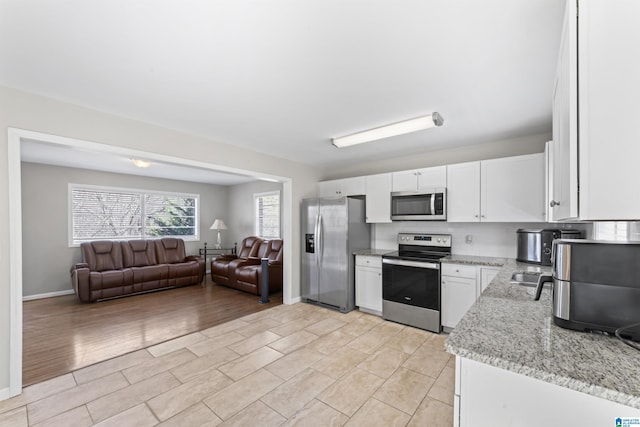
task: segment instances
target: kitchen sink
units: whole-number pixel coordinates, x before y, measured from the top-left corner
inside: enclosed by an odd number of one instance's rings
[[[535,273],[521,272],[516,272],[512,274],[511,281],[512,284],[517,284],[522,286],[533,287],[537,287],[538,281],[540,274]]]

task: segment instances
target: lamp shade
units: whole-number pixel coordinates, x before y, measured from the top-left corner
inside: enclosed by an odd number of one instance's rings
[[[226,225],[223,220],[219,219],[215,219],[215,221],[214,222],[210,228],[212,230],[226,230],[228,229]]]

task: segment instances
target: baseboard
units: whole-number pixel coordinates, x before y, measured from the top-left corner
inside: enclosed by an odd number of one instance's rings
[[[284,302],[284,303],[288,305],[292,305],[296,303],[301,302],[301,297],[295,297],[297,298],[293,298],[288,301]]]
[[[10,398],[11,396],[9,387],[4,389],[0,389],[0,401],[6,400]]]
[[[54,297],[74,294],[74,289],[69,289],[71,290],[60,291],[40,294],[25,296],[22,297],[23,302],[26,301],[41,299]]]

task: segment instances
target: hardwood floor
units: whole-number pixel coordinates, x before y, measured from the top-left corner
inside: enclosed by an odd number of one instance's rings
[[[220,324],[239,317],[266,309],[282,303],[282,293],[271,294],[269,304],[258,304],[258,296],[211,284],[208,277],[206,288],[198,285],[133,296],[95,303],[80,303],[75,295],[23,302],[23,386],[30,385],[121,355]]]

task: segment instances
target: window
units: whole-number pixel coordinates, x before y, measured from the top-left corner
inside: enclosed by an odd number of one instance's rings
[[[182,194],[70,184],[69,188],[70,210],[70,245],[77,245],[85,241],[105,239],[127,239],[178,236],[188,240],[196,240],[198,236],[198,222],[199,196],[192,194]]]
[[[599,240],[626,241],[640,241],[640,222],[594,222],[594,239]]]
[[[260,237],[266,239],[280,238],[280,191],[254,194],[255,216],[255,234]]]

